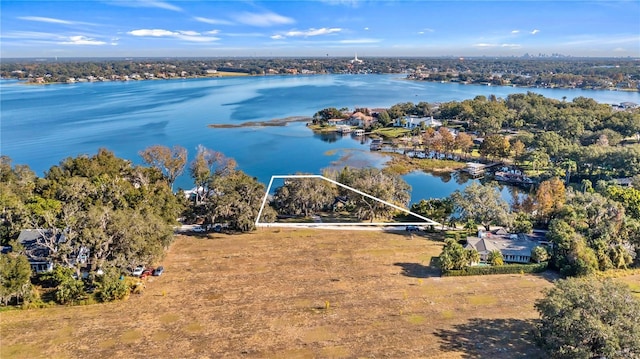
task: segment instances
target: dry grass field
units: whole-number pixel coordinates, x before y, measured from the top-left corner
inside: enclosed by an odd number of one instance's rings
[[[215,234],[208,237],[179,237],[169,250],[164,261],[165,275],[147,279],[145,292],[120,302],[82,306],[0,312],[0,358],[359,358],[520,358],[541,357],[529,335],[536,314],[532,303],[541,296],[541,289],[552,286],[549,275],[507,275],[441,278],[430,265],[432,258],[439,254],[442,243],[417,235],[412,238],[403,232],[353,231],[269,228],[242,235]]]

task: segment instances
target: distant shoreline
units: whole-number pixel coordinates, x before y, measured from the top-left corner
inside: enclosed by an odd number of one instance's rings
[[[177,80],[200,79],[225,78],[232,77],[254,77],[277,76],[312,76],[333,75],[329,73],[301,74],[251,74],[239,72],[225,72],[221,71],[216,74],[188,76],[141,78],[119,79],[109,79],[89,81],[59,82],[36,82],[25,79],[9,78],[2,78],[2,80],[14,80],[23,85],[66,85],[86,83],[119,82],[155,81],[160,80]],[[591,87],[559,86],[541,86],[531,85],[527,86],[511,84],[497,85],[489,85],[485,83],[480,83],[453,81],[448,80],[446,81],[433,80],[426,78],[420,79],[404,77],[399,77],[398,80],[414,82],[424,82],[450,84],[502,87],[512,87],[530,90],[541,89],[580,90],[591,91],[603,91],[626,92],[636,93],[640,92],[640,88]],[[392,73],[381,73],[378,75],[386,75],[399,74],[391,72]]]

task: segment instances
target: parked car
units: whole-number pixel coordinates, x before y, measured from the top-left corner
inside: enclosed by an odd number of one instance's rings
[[[161,276],[163,274],[164,270],[163,266],[158,266],[153,272],[153,276]]]
[[[200,226],[194,226],[192,229],[193,232],[199,232],[201,233],[206,231],[206,229],[204,227]]]
[[[132,272],[132,275],[137,277],[141,276],[145,269],[145,267],[141,265],[136,267],[135,267]]]
[[[408,232],[412,232],[416,231],[415,232],[419,231],[419,227],[414,225],[410,225],[406,226],[405,230]]]
[[[143,279],[147,277],[152,275],[154,270],[153,268],[148,268],[144,270],[140,277]]]

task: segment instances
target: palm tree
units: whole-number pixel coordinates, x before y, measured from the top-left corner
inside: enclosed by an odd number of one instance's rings
[[[568,159],[564,161],[563,161],[562,165],[566,168],[566,175],[565,182],[567,185],[570,181],[570,179],[572,171],[576,171],[577,169],[577,163],[572,160]]]
[[[489,253],[488,258],[488,262],[493,266],[500,266],[504,264],[504,262],[502,254],[499,250],[494,250]]]
[[[464,224],[464,229],[466,230],[468,235],[471,234],[476,233],[478,229],[478,225],[476,224],[474,220],[470,219]]]
[[[466,250],[466,255],[468,263],[470,266],[474,264],[479,263],[481,258],[479,252],[475,249],[474,248]]]

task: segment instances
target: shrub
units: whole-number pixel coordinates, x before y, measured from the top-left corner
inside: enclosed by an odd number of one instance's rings
[[[469,267],[459,270],[454,270],[442,271],[442,276],[467,276],[480,275],[503,274],[514,274],[535,273],[539,273],[545,271],[548,265],[548,261],[535,264],[510,264],[499,266],[475,266]]]
[[[128,295],[130,291],[128,286],[124,279],[120,275],[116,269],[109,269],[102,276],[98,277],[97,286],[98,284],[98,291],[96,295],[97,299],[104,302],[123,299]]]
[[[56,288],[54,294],[56,302],[63,304],[67,304],[74,303],[82,298],[86,295],[84,288],[84,284],[81,280],[73,278],[74,271],[70,268],[61,266],[57,266],[53,271],[42,276],[43,280],[51,281]]]

